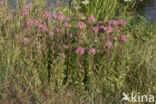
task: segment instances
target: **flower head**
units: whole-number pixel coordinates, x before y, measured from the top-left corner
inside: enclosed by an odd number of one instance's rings
[[[119,25],[124,26],[126,25],[126,22],[123,20],[122,19],[118,19],[117,21]]]
[[[88,52],[89,55],[95,55],[96,54],[96,50],[94,48],[90,48]]]
[[[41,16],[44,18],[48,18],[48,20],[51,16],[52,15],[48,12],[46,12]]]
[[[21,13],[22,16],[28,15],[29,14],[29,10],[22,10]]]
[[[69,24],[67,23],[65,23],[63,24],[64,28],[68,28],[69,26]]]
[[[121,34],[121,35],[117,37],[119,41],[124,41],[128,38],[126,36]]]
[[[65,54],[64,53],[60,53],[59,56],[59,58],[65,58]]]
[[[80,54],[80,55],[84,54],[84,48],[82,47],[80,47],[76,49],[75,53]]]
[[[54,19],[58,20],[62,20],[66,17],[61,13],[57,13],[55,17],[54,15]]]
[[[33,24],[38,25],[39,23],[39,21],[35,19],[34,21],[33,19]]]
[[[54,35],[54,33],[53,32],[49,32],[49,35],[52,39]]]
[[[66,21],[70,21],[72,19],[70,17],[66,17],[65,19]]]
[[[43,31],[47,31],[48,29],[46,25],[44,24],[39,24],[39,29]]]
[[[107,27],[104,27],[104,30],[108,33],[112,33],[114,30],[115,29],[110,26]]]
[[[108,20],[107,23],[109,26],[113,25],[114,26],[118,24],[118,21],[116,20]]]
[[[106,47],[111,48],[112,46],[112,42],[109,40],[107,40],[105,44]]]
[[[89,23],[91,23],[89,24],[96,22],[96,18],[92,15],[91,15],[87,18],[88,22]]]
[[[65,44],[63,46],[64,49],[69,49],[69,46]]]
[[[29,42],[29,40],[26,36],[23,40],[23,41],[26,46]]]
[[[98,33],[99,29],[99,27],[97,26],[93,27],[92,28],[93,32]]]
[[[77,23],[77,27],[80,29],[85,29],[86,28],[86,24],[85,23],[80,21],[80,22]]]
[[[40,51],[41,46],[39,43],[36,47],[38,51],[39,49]]]
[[[28,19],[26,23],[28,27],[29,26],[32,26],[34,22],[33,21],[32,19]]]

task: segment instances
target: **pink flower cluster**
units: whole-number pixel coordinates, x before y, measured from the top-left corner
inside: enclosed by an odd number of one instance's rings
[[[54,33],[52,32],[50,32],[49,35],[52,39],[54,35]]]
[[[29,14],[29,10],[32,6],[32,4],[29,4],[25,6],[23,10],[21,10],[21,16],[25,16]]]
[[[114,30],[115,29],[110,26],[106,26],[108,27],[104,27],[104,30],[108,33],[112,33]]]
[[[51,15],[49,12],[45,12],[42,16],[44,18],[50,19]]]
[[[76,49],[75,53],[80,54],[80,55],[84,54],[84,48],[82,47],[80,47]]]
[[[41,46],[39,43],[36,47],[38,51],[39,49],[40,51]]]
[[[99,27],[97,26],[93,27],[92,26],[92,31],[96,33],[98,33],[99,29]]]
[[[47,24],[39,24],[39,29],[43,31],[47,31],[48,29],[46,25]]]
[[[29,42],[29,38],[25,37],[23,40],[23,41],[26,46]]]
[[[117,37],[119,41],[124,41],[128,38],[126,36],[121,34],[121,35]]]
[[[29,14],[29,10],[22,10],[21,13],[22,16],[28,15]]]
[[[106,47],[111,48],[112,46],[112,42],[109,40],[107,40],[105,44]]]
[[[96,22],[96,18],[92,15],[91,15],[87,18],[88,22],[89,23],[91,24]]]
[[[36,20],[30,19],[29,18],[26,22],[27,27],[28,26],[33,26],[34,25],[38,26],[39,29],[43,31],[47,31],[48,29],[46,25],[46,23],[45,23],[41,20],[39,21],[35,19]]]
[[[69,49],[69,46],[65,44],[63,46],[64,49]]]
[[[34,20],[32,19],[28,19],[26,23],[27,25],[28,26],[37,25],[41,22],[35,19]]]
[[[65,23],[63,24],[64,28],[68,28],[69,26],[69,24],[67,23]]]
[[[85,29],[86,28],[86,24],[85,23],[80,21],[80,22],[77,23],[77,27],[80,29]]]
[[[54,17],[55,20],[59,20],[59,21],[64,19],[66,17],[61,13],[57,13]]]
[[[95,55],[96,54],[96,50],[94,48],[90,48],[88,52],[89,55]]]
[[[120,19],[116,20],[111,20],[107,21],[107,24],[110,25],[115,26],[116,25],[125,26],[126,24],[126,22],[124,20]]]
[[[31,26],[35,23],[34,22],[32,19],[28,19],[26,23],[28,27],[29,26]]]

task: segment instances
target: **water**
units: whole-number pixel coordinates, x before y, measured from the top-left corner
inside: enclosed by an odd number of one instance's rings
[[[139,13],[150,21],[150,23],[152,23],[156,22],[156,0],[143,0],[143,2],[141,2],[138,6],[137,10]]]

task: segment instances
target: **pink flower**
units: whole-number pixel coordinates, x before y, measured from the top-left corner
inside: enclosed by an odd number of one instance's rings
[[[70,17],[66,17],[66,21],[70,21],[72,19]]]
[[[48,18],[48,20],[51,16],[52,15],[48,12],[46,12],[41,16],[44,18]]]
[[[69,24],[67,23],[65,23],[63,24],[64,28],[68,28],[69,26]]]
[[[59,58],[65,58],[65,54],[64,53],[60,53],[59,56]]]
[[[69,46],[64,44],[63,47],[63,48],[68,49],[69,49]]]
[[[21,13],[22,16],[28,15],[29,14],[29,10],[22,10]]]
[[[99,29],[99,27],[97,26],[93,27],[92,28],[93,32],[98,33]]]
[[[26,46],[29,42],[29,40],[26,36],[23,41]]]
[[[90,23],[95,23],[96,22],[96,18],[92,15],[91,15],[87,18],[88,22],[88,23],[92,24]]]
[[[124,41],[128,38],[126,36],[121,34],[121,35],[117,37],[119,41]]]
[[[50,32],[49,35],[52,39],[54,35],[54,33],[52,32]]]
[[[114,30],[115,29],[110,26],[107,27],[104,27],[104,30],[108,33],[112,33]]]
[[[80,21],[80,22],[77,23],[77,27],[80,29],[85,29],[86,28],[86,24],[85,23]]]
[[[124,26],[126,25],[126,22],[123,20],[122,19],[118,19],[117,21],[119,25]]]
[[[76,49],[75,53],[80,54],[80,55],[84,54],[84,48],[82,47],[80,47]]]
[[[88,52],[89,55],[95,55],[96,54],[96,50],[94,48],[90,48]]]
[[[34,22],[32,21],[34,20],[28,19],[26,24],[28,25],[26,26],[32,26]]]
[[[107,23],[109,26],[111,25],[115,25],[114,26],[118,24],[118,21],[116,20],[108,20]]]
[[[112,42],[109,40],[107,40],[105,44],[106,47],[111,48],[112,46]]]
[[[33,24],[35,24],[35,25],[39,24],[39,21],[35,19],[34,21],[33,19]]]
[[[42,45],[38,45],[36,46],[37,50],[40,50],[41,46]]]
[[[81,13],[78,14],[78,19],[80,20],[85,16]]]
[[[43,31],[47,31],[48,29],[46,25],[44,24],[39,24],[39,29]]]
[[[55,17],[54,15],[54,19],[58,20],[62,20],[66,17],[61,13],[58,13],[58,15],[57,13]]]

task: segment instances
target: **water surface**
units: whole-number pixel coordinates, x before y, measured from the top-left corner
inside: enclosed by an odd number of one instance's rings
[[[139,3],[141,4],[139,4],[137,10],[140,14],[146,18],[152,23],[156,22],[156,0],[142,0],[144,1]]]

